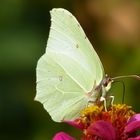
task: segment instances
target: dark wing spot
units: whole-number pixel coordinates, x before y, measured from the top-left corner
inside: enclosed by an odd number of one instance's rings
[[[85,38],[86,39],[87,39],[86,35]]]
[[[71,19],[73,17],[70,13],[69,16]]]
[[[62,81],[63,80],[63,76],[59,76],[59,81]]]
[[[77,43],[76,48],[79,48],[79,45]]]

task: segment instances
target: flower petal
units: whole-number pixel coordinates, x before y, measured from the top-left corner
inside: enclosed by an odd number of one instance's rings
[[[76,140],[76,139],[63,132],[60,132],[56,134],[53,138],[53,140]]]
[[[138,136],[134,138],[130,138],[127,140],[140,140],[140,136]]]
[[[80,123],[78,119],[74,121],[65,120],[64,122],[65,122],[70,125],[79,129],[83,130],[84,129],[84,125],[81,123]]]
[[[140,114],[136,114],[134,115],[129,119],[128,123],[132,122],[133,121],[140,121]]]
[[[98,136],[99,137],[103,139],[104,140],[116,140],[116,136],[115,131],[111,123],[107,122],[108,121],[99,120],[101,121],[97,121],[93,123],[88,127],[87,132],[88,133],[92,135]]]
[[[127,124],[124,131],[126,133],[131,133],[138,130],[139,128],[140,130],[140,120],[138,121],[133,121]]]

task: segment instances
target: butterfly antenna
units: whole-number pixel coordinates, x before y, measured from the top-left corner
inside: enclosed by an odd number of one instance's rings
[[[140,80],[140,76],[136,75],[128,75],[124,76],[118,76],[110,79],[115,80],[127,78],[133,78],[139,80]]]

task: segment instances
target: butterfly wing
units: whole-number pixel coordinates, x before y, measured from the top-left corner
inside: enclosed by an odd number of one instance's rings
[[[61,66],[50,57],[48,53],[47,53],[43,55],[38,62],[37,73],[37,91],[36,100],[38,100],[43,104],[45,108],[50,114],[53,120],[59,122],[63,120],[69,120],[73,119],[78,116],[79,112],[78,111],[83,108],[86,104],[87,103],[87,99],[85,99],[84,92],[79,86],[67,73]]]
[[[85,94],[92,90],[93,86],[95,86],[99,84],[103,78],[104,74],[104,70],[99,58],[88,39],[80,25],[76,19],[71,13],[66,10],[60,8],[58,9],[53,9],[51,12],[51,25],[49,37],[45,54],[39,59],[37,66],[37,94],[35,99],[41,102],[44,106],[51,116],[53,120],[59,122],[63,120],[70,120],[74,119],[79,115],[79,111],[84,108],[87,104],[89,99]]]

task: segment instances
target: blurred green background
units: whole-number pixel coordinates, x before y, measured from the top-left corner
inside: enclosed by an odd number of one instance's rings
[[[49,32],[50,20],[49,10],[55,7],[63,7],[70,11],[76,16],[86,33],[100,57],[105,69],[106,73],[113,77],[119,75],[136,74],[140,74],[140,0],[70,0],[72,1],[64,0],[55,1],[57,0],[1,0],[0,3],[0,140],[50,140],[55,133],[63,130],[74,136],[78,135],[80,133],[76,129],[64,124],[54,123],[48,114],[40,103],[33,101],[36,93],[36,74],[35,72],[37,60],[44,53]],[[132,105],[136,112],[140,112],[140,81],[127,79],[128,80],[124,80],[126,89],[125,98],[125,103]],[[114,84],[114,85],[111,91],[115,96],[115,102],[121,102],[122,96],[122,89],[121,84]]]

